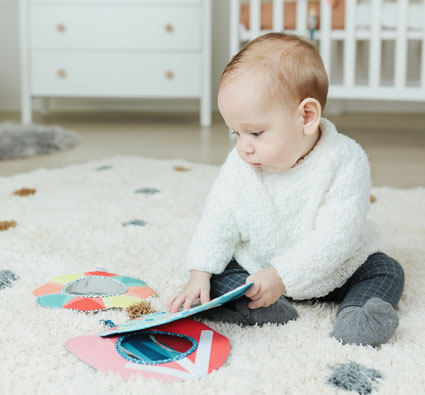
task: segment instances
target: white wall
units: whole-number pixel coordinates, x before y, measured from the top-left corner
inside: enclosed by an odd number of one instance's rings
[[[20,110],[19,44],[18,21],[18,6],[19,0],[0,0],[0,111],[9,110],[16,111]],[[65,100],[54,100],[53,106],[60,109],[97,110],[101,109],[134,110],[159,110],[163,109],[170,110],[178,110],[197,111],[200,103],[196,100],[117,100],[113,99],[107,100],[67,99]],[[216,101],[219,80],[222,71],[228,60],[228,28],[229,24],[228,5],[228,0],[213,0],[213,59],[212,63],[213,85],[213,108],[217,110]],[[337,103],[330,101],[327,107],[328,112],[339,112],[342,108],[347,111],[391,111],[410,112],[425,111],[425,103],[411,103],[356,101],[345,102],[341,108],[341,100]],[[34,109],[40,108],[40,103],[34,100]]]

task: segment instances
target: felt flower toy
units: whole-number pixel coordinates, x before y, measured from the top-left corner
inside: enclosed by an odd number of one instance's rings
[[[123,276],[103,271],[95,271],[83,273],[62,275],[54,278],[44,285],[34,290],[33,294],[38,297],[37,302],[40,306],[70,309],[82,311],[97,311],[112,308],[120,308],[129,306],[155,294],[154,290],[149,287],[146,282],[135,278]]]

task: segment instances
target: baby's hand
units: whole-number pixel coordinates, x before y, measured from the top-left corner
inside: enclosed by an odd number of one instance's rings
[[[248,304],[249,309],[253,309],[261,307],[267,307],[277,301],[280,296],[285,293],[285,287],[280,277],[274,268],[267,268],[269,269],[264,269],[254,274],[249,276],[246,280],[247,283],[254,282],[252,286],[248,288],[245,295],[252,300]]]
[[[200,296],[201,304],[207,303],[210,299],[210,282],[211,274],[203,271],[193,270],[190,273],[190,278],[183,290],[179,293],[173,296],[169,301],[167,306],[170,313],[176,313],[181,305],[183,304],[183,310],[188,310],[196,299]]]

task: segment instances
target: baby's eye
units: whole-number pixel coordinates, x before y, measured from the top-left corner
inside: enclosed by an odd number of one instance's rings
[[[251,134],[257,137],[264,133],[264,131],[261,131],[257,132],[252,132]]]
[[[231,133],[231,135],[234,135],[239,136],[239,132],[237,132],[233,130]]]

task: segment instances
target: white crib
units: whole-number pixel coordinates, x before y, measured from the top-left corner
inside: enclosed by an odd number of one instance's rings
[[[332,29],[332,7],[329,0],[320,0],[320,28],[314,32],[314,39],[317,43],[330,80],[329,97],[336,99],[367,99],[378,100],[425,101],[425,0],[345,0],[344,29]],[[283,31],[310,37],[308,27],[308,8],[312,0],[297,0],[295,28],[289,30],[284,27],[285,0],[230,0],[230,49],[232,57],[247,41],[270,31]],[[261,5],[266,2],[272,4],[272,27],[267,30],[261,29]],[[249,26],[247,29],[240,21],[241,4],[249,2]]]

